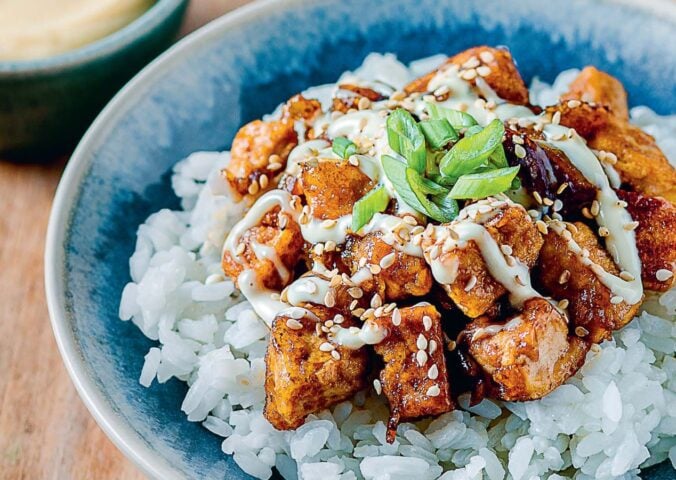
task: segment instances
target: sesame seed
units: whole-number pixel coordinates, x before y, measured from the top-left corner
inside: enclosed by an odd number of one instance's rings
[[[365,97],[361,97],[358,102],[358,106],[359,110],[364,110],[368,109],[371,105],[371,101],[367,98]]]
[[[293,308],[290,313],[291,317],[298,320],[304,317],[305,315],[305,310],[301,308]]]
[[[518,135],[514,134],[513,134],[511,138],[512,138],[512,142],[515,144],[523,145],[524,143],[524,141],[522,137]]]
[[[560,199],[556,199],[553,204],[553,209],[556,213],[557,212],[563,209],[563,203]]]
[[[429,342],[428,349],[429,355],[433,355],[436,351],[438,346],[436,341],[433,339],[432,338]]]
[[[539,211],[534,209],[531,209],[527,211],[528,215],[532,218],[536,218],[540,216],[540,212]]]
[[[552,206],[554,203],[554,201],[549,198],[545,197],[544,199],[543,197],[543,204],[547,206]]]
[[[433,385],[427,390],[426,395],[431,397],[435,397],[439,396],[441,392],[439,386],[437,385]]]
[[[593,217],[593,216],[590,211],[587,207],[583,207],[581,211],[582,215],[586,218],[588,219],[592,219]]]
[[[428,341],[427,340],[423,334],[419,334],[419,335],[416,342],[416,346],[421,350],[426,349],[428,345]]]
[[[486,76],[490,75],[491,71],[490,67],[483,65],[476,68],[476,72],[479,76],[484,77],[488,77]]]
[[[673,277],[673,272],[669,270],[665,269],[660,269],[656,272],[655,276],[658,281],[663,282],[667,281]]]
[[[352,166],[358,167],[359,165],[359,161],[357,157],[353,156],[351,156],[348,161]]]
[[[259,192],[259,185],[257,181],[256,180],[252,180],[252,182],[249,186],[247,190],[249,194],[254,195]]]
[[[371,307],[373,308],[377,308],[382,306],[382,300],[379,294],[377,293],[375,294],[374,294],[370,302]]]
[[[599,214],[600,210],[600,205],[598,201],[596,200],[594,200],[591,205],[590,213],[595,217]]]
[[[329,286],[334,288],[338,287],[341,283],[341,276],[337,275],[334,275],[329,282]]]
[[[377,395],[380,395],[382,391],[382,386],[380,380],[376,379],[374,379],[373,383],[374,389]]]
[[[622,280],[629,281],[629,282],[635,280],[635,277],[630,272],[626,271],[621,271],[619,275]]]
[[[477,74],[477,72],[475,69],[471,68],[472,69],[465,70],[460,73],[460,78],[464,79],[465,80],[470,81],[476,78]]]
[[[558,111],[557,111],[553,114],[552,118],[551,123],[555,125],[558,125],[560,122],[561,117],[561,113]]]
[[[336,246],[336,242],[330,240],[326,242],[325,245],[324,249],[328,252],[336,250],[337,244]]]
[[[500,247],[500,249],[504,255],[512,255],[513,251],[513,250],[511,246],[506,244],[502,244]]]
[[[331,356],[336,360],[340,360],[341,358],[341,357],[340,353],[336,350],[332,350],[331,352]]]
[[[558,280],[559,284],[563,284],[567,283],[571,275],[571,273],[570,271],[566,269],[560,275]]]
[[[333,289],[329,289],[325,295],[324,299],[324,303],[327,307],[331,308],[335,306],[336,302],[335,295]]]
[[[564,310],[569,307],[569,300],[567,299],[563,299],[558,302],[559,309],[560,308]]]
[[[348,289],[348,293],[352,298],[357,299],[362,298],[363,296],[363,291],[361,288],[357,287],[352,287]]]
[[[479,58],[485,63],[490,63],[494,61],[494,55],[489,51],[483,51],[479,54]]]
[[[639,222],[637,221],[633,221],[624,225],[623,228],[628,231],[632,231],[636,229],[639,225]]]
[[[523,158],[525,157],[527,152],[523,146],[518,144],[515,144],[514,148],[514,152],[517,157],[519,158]]]
[[[327,229],[331,228],[337,224],[335,223],[337,223],[335,219],[327,219],[323,221],[320,223],[321,227]]]
[[[507,256],[505,256],[506,264],[507,262],[508,266],[513,267],[516,265],[516,260],[513,256],[509,255]]]
[[[612,296],[610,299],[611,304],[617,304],[621,303],[624,299],[623,297],[615,295],[616,296]]]
[[[313,247],[313,251],[315,255],[322,255],[324,251],[324,244],[320,243],[318,243]]]
[[[477,282],[477,277],[474,275],[472,275],[466,284],[464,288],[465,293],[466,292],[469,292],[475,286]]]
[[[457,345],[455,341],[453,340],[448,340],[447,343],[447,347],[450,353],[456,349]]]
[[[542,204],[543,202],[542,197],[539,192],[535,191],[533,191],[532,195],[538,204]]]
[[[268,157],[269,164],[279,164],[281,165],[281,158],[280,156],[276,154],[273,154]],[[270,165],[269,166],[270,169]]]
[[[413,216],[407,215],[403,217],[403,221],[408,224],[413,226],[417,225],[417,221]]]
[[[476,56],[471,56],[469,59],[462,64],[462,68],[469,69],[475,68],[482,64]]]
[[[336,314],[333,319],[334,323],[339,325],[343,323],[345,319],[345,317],[341,314]]]
[[[322,332],[322,327],[320,323],[315,323],[315,331],[318,336],[321,336]]]
[[[428,357],[427,353],[423,350],[418,350],[416,354],[416,361],[420,367],[424,366],[426,363],[428,359]]]
[[[433,364],[429,369],[427,375],[429,379],[434,380],[438,378],[439,373],[438,368],[436,364]]]
[[[335,349],[335,346],[331,343],[327,342],[323,342],[319,347],[320,350],[324,352],[329,352]]]
[[[286,324],[287,327],[293,330],[299,330],[303,328],[303,326],[297,319],[289,318],[291,319],[287,319]]]
[[[238,244],[235,250],[235,256],[238,256],[242,254],[246,248],[244,243],[238,243]]]
[[[423,319],[423,324],[425,331],[429,331],[432,327],[432,320],[430,316],[424,315],[422,321]]]
[[[514,278],[517,284],[522,285],[520,286],[525,286],[525,282],[524,281],[519,275],[515,275]]]
[[[393,265],[393,264],[395,260],[395,254],[396,253],[392,252],[390,254],[386,255],[380,260],[379,265],[382,269],[386,269]]]
[[[369,270],[371,273],[371,274],[375,275],[379,274],[382,270],[382,269],[379,265],[375,264],[370,264],[369,266]]]
[[[355,310],[357,308],[358,304],[358,300],[354,299],[350,304],[349,309],[351,310]]]
[[[607,227],[603,226],[601,227],[599,227],[598,232],[599,236],[604,237],[606,237],[610,235],[609,229]]]
[[[392,317],[391,320],[393,325],[398,326],[401,324],[401,313],[399,309],[395,308],[392,313]]]
[[[545,235],[548,233],[548,228],[545,222],[541,220],[539,220],[536,222],[536,226],[539,232]]]
[[[576,335],[579,337],[584,337],[589,334],[589,331],[585,328],[581,326],[577,326],[574,330]]]
[[[355,316],[360,317],[365,313],[365,309],[363,308],[356,308],[352,310],[352,314]]]

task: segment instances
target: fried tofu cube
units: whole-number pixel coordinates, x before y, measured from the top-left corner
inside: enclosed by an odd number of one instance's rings
[[[635,231],[636,244],[642,265],[642,279],[644,287],[649,290],[664,292],[671,288],[676,281],[676,277],[672,274],[676,269],[676,206],[664,199],[645,196],[635,192],[618,191],[619,198],[627,202],[627,209],[632,218],[638,220],[638,226]],[[671,277],[666,274],[672,272]]]
[[[297,95],[288,101],[284,108],[282,118],[278,120],[263,121],[255,120],[243,126],[238,132],[233,140],[230,161],[222,172],[234,191],[242,197],[254,199],[267,189],[274,187],[273,179],[283,171],[289,154],[298,143],[297,133],[294,128],[294,121],[301,119],[310,120],[321,111],[321,104],[316,100],[309,100]]]
[[[388,425],[388,441],[393,442],[397,426],[400,422],[427,416],[438,415],[453,409],[454,405],[450,393],[450,388],[444,353],[444,339],[441,327],[441,316],[434,306],[427,304],[421,304],[414,306],[395,309],[389,316],[380,317],[375,320],[379,326],[387,330],[388,334],[382,342],[374,346],[375,352],[382,357],[385,366],[379,377],[380,384],[390,406],[390,419]]]
[[[368,355],[365,349],[352,350],[345,347],[331,345],[324,334],[319,335],[316,328],[317,320],[324,321],[333,318],[335,312],[328,308],[312,306],[309,313],[298,319],[286,313],[279,314],[274,320],[265,359],[266,365],[266,375],[265,386],[266,397],[264,416],[274,427],[280,430],[294,429],[302,425],[306,416],[332,406],[351,397],[366,386]],[[350,319],[346,319],[343,325],[347,327],[351,326]],[[331,351],[326,351],[325,344],[330,346]]]
[[[463,313],[471,319],[485,314],[506,291],[503,285],[494,279],[489,272],[479,247],[473,240],[452,245],[451,249],[443,247],[451,236],[450,232],[444,232],[445,229],[453,229],[457,221],[440,226],[436,237],[424,239],[422,244],[428,263],[434,261],[440,264],[446,273],[443,275],[452,277],[451,283],[446,283],[446,279],[437,278],[448,295]],[[499,245],[505,245],[512,256],[531,268],[536,262],[543,240],[532,220],[522,206],[510,202],[500,207],[492,217],[482,225]]]
[[[384,301],[393,301],[408,298],[412,296],[422,296],[428,294],[432,288],[433,280],[431,272],[424,259],[407,254],[386,243],[378,233],[371,233],[362,237],[358,236],[349,237],[343,251],[343,261],[348,264],[352,275],[365,266],[370,269],[371,274],[369,279],[361,283],[361,288],[366,292],[379,294]]]
[[[305,162],[301,164],[301,181],[299,186],[310,209],[310,215],[315,218],[322,219],[335,219],[352,213],[353,205],[374,187],[374,182],[358,167],[342,160],[319,159]]]
[[[265,288],[279,291],[291,281],[294,268],[302,259],[304,251],[304,241],[299,225],[286,213],[280,213],[280,207],[275,207],[264,215],[259,225],[252,227],[243,234],[239,242],[244,247],[238,247],[241,253],[226,251],[222,257],[222,266],[224,273],[232,278],[235,283],[240,275],[244,270],[253,270],[256,278]]]
[[[582,366],[590,345],[582,339],[570,334],[566,318],[546,300],[542,298],[534,298],[526,301],[521,312],[502,323],[494,323],[485,317],[480,317],[469,324],[460,336],[460,348],[465,349],[489,377],[491,382],[489,389],[494,396],[502,400],[511,401],[527,401],[541,398],[566,381]]]
[[[617,117],[608,109],[599,105],[593,106],[583,103],[577,106],[572,107],[566,102],[549,110],[550,112],[559,111],[561,115],[560,124],[573,128],[584,138],[592,149],[612,153],[616,159],[613,163],[613,167],[618,173],[622,182],[634,190],[648,196],[661,196],[672,202],[676,202],[676,170],[657,145],[654,138],[637,127]]]
[[[463,51],[452,57],[445,64],[455,65],[463,71],[473,70],[476,77],[482,78],[496,93],[499,97],[512,103],[524,105],[528,103],[529,99],[528,90],[517,69],[510,52],[505,49],[501,49],[484,46],[479,46]],[[416,92],[428,92],[428,84],[438,71],[433,71],[415,80],[406,86],[404,91],[409,94]],[[477,81],[472,79],[471,84]]]
[[[602,283],[594,271],[594,266],[582,255],[572,251],[568,243],[570,238],[583,250],[587,251],[589,260],[614,275],[618,275],[619,271],[607,253],[599,243],[593,231],[585,223],[577,222],[559,234],[553,227],[548,230],[538,261],[537,278],[544,291],[557,300],[565,299],[569,302],[568,313],[574,327],[582,327],[575,332],[582,333],[587,341],[597,343],[610,337],[611,332],[624,326],[635,316],[640,306],[640,302],[634,305],[624,302],[612,303],[610,299],[614,296],[609,288]]]
[[[595,103],[607,107],[615,116],[627,122],[629,118],[627,99],[627,94],[621,82],[614,77],[592,66],[586,66],[569,86],[569,90],[561,97],[562,103],[571,100],[579,100],[588,103]]]

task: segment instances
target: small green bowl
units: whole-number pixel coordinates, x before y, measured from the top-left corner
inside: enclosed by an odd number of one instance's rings
[[[75,145],[96,115],[107,102],[131,77],[172,43],[176,36],[189,0],[158,0],[144,14],[123,28],[97,41],[75,50],[49,58],[27,61],[0,62],[0,155],[18,158],[31,158],[65,152]]]

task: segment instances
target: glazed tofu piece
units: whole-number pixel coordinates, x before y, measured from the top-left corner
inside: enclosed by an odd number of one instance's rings
[[[304,252],[304,240],[299,226],[287,213],[280,213],[280,207],[276,207],[264,215],[260,223],[246,231],[242,236],[235,252],[225,251],[222,260],[222,266],[224,273],[232,278],[235,283],[242,271],[250,269],[254,271],[256,279],[266,288],[279,291],[291,281],[294,268],[301,260]]]
[[[321,104],[316,100],[307,100],[299,94],[288,101],[283,110],[282,117],[278,120],[263,121],[255,120],[243,126],[238,132],[233,140],[231,151],[231,160],[222,173],[234,191],[242,197],[253,199],[266,190],[274,187],[273,179],[279,175],[285,167],[288,156],[291,151],[298,143],[297,133],[294,128],[294,121],[299,120],[312,120],[321,110]]]
[[[312,306],[309,314],[297,319],[286,313],[278,315],[274,320],[265,359],[266,365],[266,375],[265,386],[266,397],[264,416],[274,427],[280,430],[294,429],[300,426],[308,415],[322,410],[351,397],[366,386],[368,355],[365,349],[352,350],[328,343],[325,333],[319,336],[316,329],[317,319],[324,321],[334,318],[335,312],[330,309]],[[343,325],[347,327],[352,326],[347,318]]]
[[[463,219],[462,211],[457,221],[437,227],[434,237],[425,237],[422,244],[428,263],[436,259],[446,272],[454,272],[451,283],[446,283],[437,278],[448,295],[462,312],[471,319],[485,314],[507,290],[491,276],[478,246],[473,240],[465,243],[453,244],[450,249],[444,246],[452,235],[448,230],[453,228],[458,222],[473,220]],[[535,225],[523,207],[513,203],[504,202],[492,212],[487,212],[488,219],[480,222],[504,252],[531,268],[536,262],[543,240]]]
[[[332,110],[346,113],[351,109],[360,110],[360,103],[365,107],[369,106],[371,102],[375,102],[383,100],[386,98],[380,93],[370,88],[351,84],[340,84],[332,100]]]
[[[620,273],[610,257],[600,244],[592,230],[584,223],[576,222],[560,233],[550,227],[540,254],[536,276],[545,293],[557,300],[565,300],[569,301],[568,314],[575,331],[590,342],[598,343],[610,337],[611,332],[624,326],[635,316],[640,306],[640,302],[634,305],[624,302],[614,303],[610,300],[614,296],[609,288],[602,283],[594,271],[594,267],[588,260],[616,276]],[[588,258],[570,250],[568,238],[572,240],[582,249],[588,251]]]
[[[384,367],[379,376],[380,386],[390,405],[390,419],[388,425],[388,441],[393,442],[397,426],[401,421],[413,420],[421,417],[437,415],[452,410],[454,406],[450,393],[449,380],[445,362],[443,333],[441,327],[441,316],[434,306],[426,303],[415,306],[395,309],[389,316],[383,316],[376,319],[377,324],[387,330],[388,334],[382,342],[374,346],[375,352],[383,359]]]
[[[534,298],[525,302],[521,312],[502,323],[494,323],[485,317],[480,317],[469,324],[459,337],[460,348],[464,349],[481,368],[489,379],[489,392],[498,399],[509,401],[527,401],[541,398],[566,381],[582,366],[590,345],[582,339],[570,334],[566,318],[546,300],[542,298]]]
[[[445,65],[454,65],[460,68],[461,76],[475,85],[477,78],[482,78],[495,92],[499,97],[512,103],[524,105],[528,103],[529,99],[528,90],[519,73],[510,52],[505,49],[494,48],[486,46],[479,46],[464,51],[452,57],[447,61]],[[409,94],[416,92],[427,92],[430,80],[436,75],[438,71],[433,71],[413,81],[405,87],[405,92]]]
[[[644,287],[649,290],[664,292],[673,286],[675,282],[675,278],[673,274],[676,269],[676,206],[661,198],[647,197],[635,192],[618,191],[618,197],[628,203],[627,209],[631,216],[639,222],[635,231],[637,247],[642,265],[642,279]]]
[[[304,196],[312,217],[324,220],[329,219],[335,219],[352,213],[353,205],[374,187],[374,183],[361,169],[343,160],[321,159],[307,161],[302,163],[300,180],[297,191]]]
[[[432,288],[433,280],[430,269],[424,259],[407,254],[395,248],[382,240],[381,235],[377,233],[371,233],[364,236],[349,236],[343,251],[343,259],[353,275],[363,267],[370,268],[371,277],[360,285],[363,290],[371,294],[378,294],[384,301],[392,301],[421,296],[428,294]]]
[[[616,116],[607,108],[600,105],[593,106],[583,103],[579,105],[565,102],[548,110],[553,113],[558,110],[561,114],[560,124],[573,128],[586,139],[591,149],[612,153],[607,160],[619,174],[621,181],[631,189],[648,196],[661,196],[672,202],[676,202],[676,171],[656,144],[655,139],[637,127]]]
[[[603,106],[609,109],[615,116],[624,121],[628,121],[629,117],[626,91],[620,81],[614,77],[592,66],[586,66],[570,85],[568,91],[561,98],[562,103],[572,100],[578,100],[588,103],[595,103]]]

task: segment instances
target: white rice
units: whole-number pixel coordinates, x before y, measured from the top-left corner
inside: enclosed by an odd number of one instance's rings
[[[218,180],[218,171],[229,161],[229,153],[199,152],[176,164],[171,184],[182,203],[183,211],[160,210],[139,227],[136,249],[130,260],[131,281],[123,291],[119,314],[122,320],[132,320],[147,337],[160,342],[147,353],[139,381],[145,386],[175,377],[190,385],[182,407],[189,420],[201,422],[210,431],[225,438],[221,447],[244,471],[259,479],[269,478],[275,467],[285,479],[402,479],[433,480],[488,479],[493,480],[638,478],[638,469],[669,458],[676,468],[676,289],[646,303],[638,319],[614,335],[613,339],[591,349],[584,366],[572,379],[541,400],[523,403],[504,403],[488,400],[468,409],[466,396],[460,397],[462,408],[436,418],[400,425],[395,443],[385,442],[387,407],[382,398],[363,391],[352,400],[308,417],[307,422],[295,431],[278,432],[263,418],[266,328],[221,272],[220,253],[225,234],[242,213]],[[397,88],[443,61],[444,56],[418,61],[407,68],[390,55],[371,54],[356,72],[343,74],[367,81],[383,79]],[[671,161],[676,161],[676,116],[660,117],[645,106],[632,109],[632,120],[654,136]],[[531,93],[534,103],[554,103],[576,71],[562,72],[551,87],[535,79]],[[328,101],[331,87],[319,87],[313,91]]]

